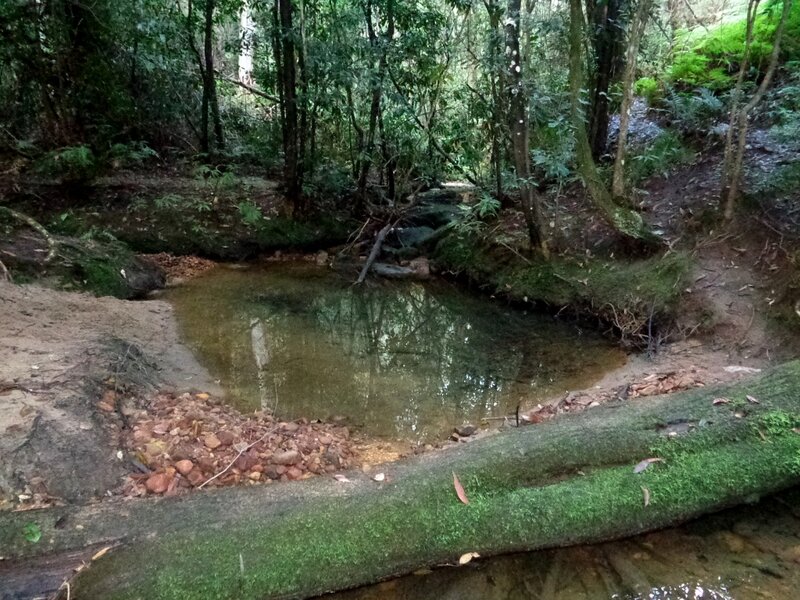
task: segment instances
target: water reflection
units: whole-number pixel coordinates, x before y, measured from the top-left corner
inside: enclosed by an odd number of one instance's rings
[[[448,285],[393,284],[379,283],[357,288],[332,272],[305,265],[278,265],[267,268],[221,269],[169,292],[184,332],[191,345],[228,390],[235,404],[244,409],[277,407],[283,417],[345,415],[371,434],[421,440],[440,438],[455,425],[513,411],[515,405],[587,385],[611,367],[621,364],[624,355],[598,338],[547,317],[531,316],[469,296]]]
[[[684,526],[612,543],[514,555],[479,561],[463,567],[445,567],[428,574],[409,576],[356,590],[324,597],[329,600],[502,600],[786,600],[800,597],[800,490],[793,490],[750,507],[742,507],[702,519]]]

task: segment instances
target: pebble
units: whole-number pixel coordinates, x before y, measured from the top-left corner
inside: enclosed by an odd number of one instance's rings
[[[297,463],[301,459],[300,452],[293,450],[283,452],[279,452],[273,455],[272,462],[277,465],[291,465]]]
[[[181,475],[186,476],[191,472],[195,465],[189,459],[179,460],[179,461],[175,463],[175,467]]]
[[[146,482],[146,489],[152,493],[159,494],[163,493],[169,488],[170,478],[164,473],[157,473],[149,477]]]
[[[214,433],[210,433],[204,437],[204,443],[209,449],[213,450],[217,448],[223,444],[219,439]]]
[[[470,424],[466,424],[455,428],[455,433],[462,437],[468,437],[474,435],[478,429],[474,425]]]

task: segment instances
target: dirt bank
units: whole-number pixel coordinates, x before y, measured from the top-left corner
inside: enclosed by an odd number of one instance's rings
[[[73,501],[104,495],[130,469],[117,455],[124,412],[137,408],[146,392],[165,387],[222,393],[180,341],[170,305],[161,301],[130,302],[75,293],[59,292],[37,286],[17,286],[0,281],[0,462],[0,494],[7,499],[45,500],[50,495]],[[120,397],[112,412],[97,407],[106,393]]]

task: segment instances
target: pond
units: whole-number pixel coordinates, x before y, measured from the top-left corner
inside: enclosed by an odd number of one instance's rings
[[[277,263],[236,268],[222,266],[202,277],[168,291],[167,297],[174,304],[184,339],[227,392],[229,401],[242,411],[273,408],[282,419],[345,417],[359,432],[376,437],[420,443],[445,439],[456,425],[511,414],[519,404],[529,407],[548,397],[590,385],[608,371],[625,363],[625,354],[597,335],[548,316],[526,314],[519,310],[473,296],[451,284],[373,281],[355,288],[351,280],[330,269],[303,263]]]

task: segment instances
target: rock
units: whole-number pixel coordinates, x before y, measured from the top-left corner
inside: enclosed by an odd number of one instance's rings
[[[162,443],[153,442],[145,444],[145,452],[149,457],[154,458],[158,457],[163,454],[164,450]]]
[[[247,474],[248,478],[253,481],[259,481],[261,478],[261,473],[256,471],[254,471]]]
[[[315,262],[318,266],[322,266],[326,265],[329,257],[328,253],[325,251],[319,251],[315,256]]]
[[[329,449],[323,454],[323,459],[335,468],[340,468],[341,464],[341,459],[339,454],[335,450]]]
[[[175,463],[175,468],[181,475],[186,476],[191,472],[195,465],[191,461],[187,459],[183,459]]]
[[[170,483],[170,477],[164,473],[156,473],[148,478],[145,484],[148,491],[155,494],[161,494],[167,491]]]
[[[320,437],[319,435],[318,441],[321,445],[325,445],[326,446],[331,444],[333,439],[329,436],[325,435],[321,435]]]
[[[188,460],[194,458],[194,449],[192,445],[188,443],[179,443],[170,449],[169,453],[173,460],[178,461]]]
[[[214,459],[208,456],[202,456],[197,459],[197,463],[203,471],[212,472],[215,468],[215,463]]]
[[[289,479],[294,480],[300,479],[303,475],[303,471],[296,467],[292,467],[287,470],[286,474]]]
[[[293,433],[299,429],[300,425],[294,422],[287,422],[281,424],[281,429],[289,433]]]
[[[267,478],[272,479],[277,479],[280,477],[281,473],[278,472],[278,468],[273,465],[268,465],[264,468],[263,473]]]
[[[477,432],[477,428],[471,424],[466,424],[455,428],[455,433],[462,437],[468,437],[473,435]]]
[[[296,463],[300,461],[301,457],[300,453],[295,450],[288,450],[290,451],[279,452],[275,453],[272,458],[272,462],[277,465],[291,465]]]
[[[429,278],[431,273],[430,264],[427,258],[423,257],[419,257],[410,261],[409,266],[414,272],[417,277],[424,279]]]
[[[136,429],[133,434],[133,439],[135,443],[140,444],[145,444],[149,443],[152,439],[152,437],[148,431],[141,429]]]
[[[194,468],[188,473],[187,478],[190,484],[195,487],[203,483],[206,479],[206,478],[201,470],[197,468]]]
[[[229,446],[233,444],[236,438],[236,437],[232,432],[225,430],[226,431],[221,431],[216,434],[216,436],[220,442],[224,446]]]
[[[219,439],[214,433],[209,433],[204,438],[204,442],[205,446],[212,450],[214,450],[219,447],[222,443]]]
[[[115,410],[114,406],[104,401],[102,401],[97,403],[97,408],[102,411],[104,412],[108,412],[109,413],[114,411]]]

